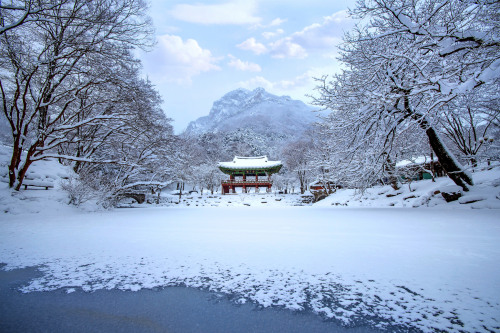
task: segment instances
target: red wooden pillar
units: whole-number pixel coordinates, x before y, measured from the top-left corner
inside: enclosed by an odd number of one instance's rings
[[[247,193],[246,188],[246,173],[244,172],[242,176],[243,183],[242,188],[242,193]]]
[[[231,174],[230,177],[230,184],[228,188],[228,192],[231,193],[235,193],[234,185],[233,183],[235,179],[235,178],[234,174]]]

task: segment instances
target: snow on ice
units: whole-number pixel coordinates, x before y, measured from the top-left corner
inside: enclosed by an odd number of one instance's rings
[[[116,288],[133,291],[148,288],[182,285],[234,294],[238,300],[245,299],[267,306],[279,306],[295,310],[310,309],[328,318],[333,318],[347,325],[371,324],[380,327],[399,325],[423,330],[482,331],[499,329],[500,229],[497,210],[395,209],[362,209],[299,207],[277,208],[220,208],[167,208],[127,209],[110,212],[78,213],[63,216],[37,215],[4,215],[0,237],[0,262],[7,263],[7,269],[38,265],[45,274],[22,288],[23,292],[81,288],[85,291]]]

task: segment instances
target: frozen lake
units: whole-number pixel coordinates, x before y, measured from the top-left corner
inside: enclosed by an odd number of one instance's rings
[[[42,291],[51,291],[50,297],[74,297],[76,302],[89,296],[89,302],[99,295],[120,295],[125,298],[135,293],[123,293],[118,290],[139,292],[140,298],[159,297],[158,303],[168,293],[204,294],[190,289],[173,289],[169,287],[186,286],[228,296],[234,309],[251,309],[254,305],[272,310],[287,309],[300,313],[311,311],[324,318],[347,327],[367,327],[382,328],[405,327],[410,330],[482,331],[499,330],[500,296],[500,225],[497,210],[407,209],[360,209],[297,207],[265,208],[220,208],[166,208],[126,209],[96,213],[12,215],[6,215],[0,227],[0,262],[7,264],[5,269],[39,267],[42,274],[21,288],[30,298]],[[158,293],[146,289],[164,289]]]
[[[226,295],[183,287],[169,287],[158,290],[142,290],[137,292],[114,290],[101,290],[91,293],[79,291],[68,294],[62,291],[38,292],[23,294],[15,290],[21,285],[41,273],[31,268],[0,272],[0,332],[132,332],[201,332],[205,333],[236,332],[282,333],[304,332],[317,333],[330,332],[369,333],[378,331],[364,327],[349,329],[344,328],[332,322],[327,322],[309,311],[295,312],[281,309],[263,308],[250,304],[237,305],[229,300]]]

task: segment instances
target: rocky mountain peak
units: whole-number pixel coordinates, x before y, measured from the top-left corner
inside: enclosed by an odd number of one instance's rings
[[[297,100],[293,100],[288,96],[277,96],[269,93],[263,88],[259,87],[251,91],[246,89],[241,88],[227,93],[221,98],[214,102],[208,116],[202,117],[190,123],[187,128],[186,133],[195,135],[210,132],[227,132],[243,128],[249,128],[259,133],[271,131],[277,133],[286,132],[287,136],[292,131],[303,132],[306,126],[316,120],[311,107],[302,102]]]

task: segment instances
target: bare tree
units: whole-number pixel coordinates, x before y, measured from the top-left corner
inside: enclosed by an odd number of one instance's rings
[[[498,123],[500,120],[500,102],[498,83],[491,85],[485,85],[470,94],[458,96],[444,107],[443,127],[445,131],[445,135],[450,139],[468,162],[475,167],[482,151],[493,141],[493,129],[498,127]]]
[[[303,140],[295,141],[285,146],[282,153],[286,167],[291,171],[295,172],[300,185],[301,194],[304,194],[307,189],[308,181],[308,175],[311,171],[312,167],[311,151],[313,147],[313,143],[309,140]]]
[[[3,3],[0,2],[0,35],[18,27],[24,24],[35,22],[42,20],[51,21],[53,17],[51,16],[50,11],[58,6],[57,2],[46,0],[10,0]],[[66,1],[60,1],[61,3]]]

